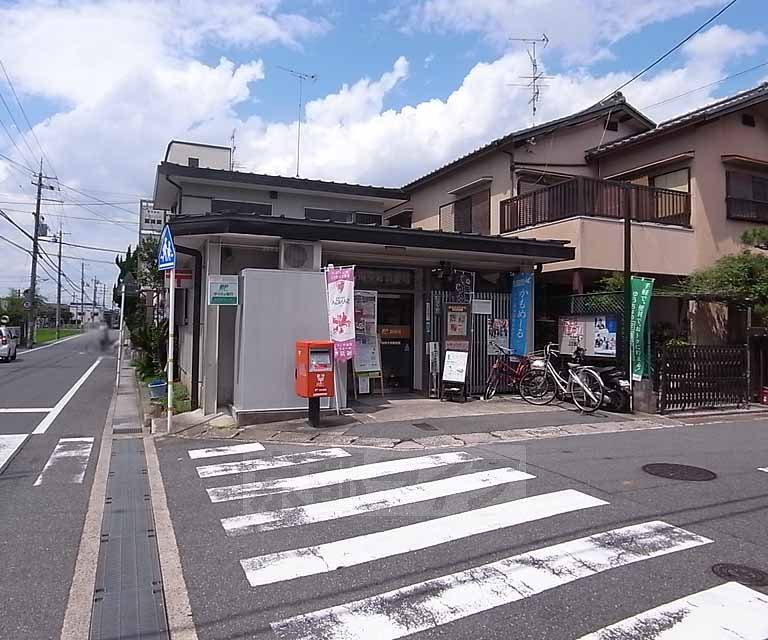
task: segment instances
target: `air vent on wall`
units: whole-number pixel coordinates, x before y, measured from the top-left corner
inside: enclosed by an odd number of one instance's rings
[[[741,121],[744,126],[751,127],[755,127],[756,125],[755,119],[753,115],[744,113],[741,117]]]
[[[286,270],[319,271],[321,263],[321,248],[320,243],[304,242],[289,240],[280,240],[279,247],[279,269]]]

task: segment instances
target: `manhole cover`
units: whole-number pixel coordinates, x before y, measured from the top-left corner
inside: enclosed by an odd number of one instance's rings
[[[713,573],[724,580],[733,581],[750,586],[768,586],[768,573],[759,569],[743,565],[727,563],[713,565],[712,569]]]
[[[424,422],[420,422],[418,423],[412,423],[414,424],[412,425],[421,430],[428,431],[436,431],[440,430],[436,427],[428,423]]]
[[[708,481],[716,478],[717,474],[707,469],[686,465],[667,463],[651,463],[643,466],[642,470],[652,475],[669,479],[692,481]]]

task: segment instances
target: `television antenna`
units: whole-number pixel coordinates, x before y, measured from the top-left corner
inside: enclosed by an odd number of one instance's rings
[[[526,84],[511,84],[510,86],[526,88],[531,89],[531,96],[529,100],[532,112],[532,125],[536,124],[536,116],[540,99],[540,88],[548,86],[540,81],[549,79],[553,76],[546,76],[539,71],[536,47],[538,43],[543,43],[542,49],[546,48],[549,42],[548,36],[544,33],[541,38],[536,39],[530,38],[510,38],[511,41],[523,42],[529,44],[530,48],[527,50],[531,63],[532,72],[530,76],[520,76],[521,79],[528,80]]]
[[[278,68],[288,73],[297,79],[298,83],[298,109],[297,132],[296,172],[296,177],[300,177],[300,151],[301,133],[302,111],[303,87],[304,81],[310,81],[315,82],[317,79],[317,75],[300,72],[289,68],[278,65]]]

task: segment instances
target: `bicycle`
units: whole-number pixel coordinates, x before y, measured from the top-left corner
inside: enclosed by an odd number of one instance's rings
[[[511,387],[515,388],[519,388],[519,384],[524,375],[529,369],[529,359],[525,356],[520,357],[516,360],[510,360],[510,356],[514,357],[512,351],[500,345],[496,346],[501,352],[494,363],[488,377],[483,398],[489,400],[495,396],[499,383],[506,384]]]
[[[584,351],[580,346],[575,350],[573,363],[568,363],[568,375],[567,379],[560,375],[551,362],[552,356],[560,356],[559,352],[551,347],[555,346],[551,343],[546,346],[543,359],[535,359],[531,361],[530,370],[524,375],[519,384],[521,397],[527,402],[534,405],[546,405],[559,395],[565,398],[570,398],[583,413],[593,413],[602,405],[604,394],[604,386],[601,378],[593,368],[581,364]]]

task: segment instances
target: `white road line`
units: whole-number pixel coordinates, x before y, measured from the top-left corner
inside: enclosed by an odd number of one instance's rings
[[[33,486],[40,486],[48,475],[54,475],[53,480],[58,483],[81,484],[84,478],[94,441],[94,437],[83,437],[81,438],[61,438],[55,448]]]
[[[258,586],[336,570],[415,551],[512,526],[582,509],[602,506],[609,503],[575,490],[570,489],[511,501],[400,527],[310,547],[274,553],[240,560],[250,586]]]
[[[71,336],[37,347],[30,349],[26,349],[22,351],[19,351],[19,355],[23,355],[58,345],[69,340],[82,337],[87,334],[80,334]]]
[[[292,478],[277,479],[206,489],[212,502],[220,502],[250,498],[258,496],[319,488],[333,485],[437,467],[480,460],[481,458],[462,452],[448,453],[407,458],[326,471]]]
[[[768,467],[764,467],[766,468],[758,468],[759,471],[766,472],[768,473]]]
[[[331,459],[350,457],[351,453],[339,448],[331,448],[307,452],[257,459],[245,460],[201,466],[197,467],[197,472],[200,478],[206,478],[260,471],[318,462]]]
[[[708,539],[660,521],[653,521],[609,531],[547,547],[353,602],[282,620],[270,625],[280,640],[392,640],[437,627],[468,616],[521,600],[553,588],[618,567],[710,543]]]
[[[264,531],[293,526],[322,522],[435,499],[534,478],[535,476],[508,467],[458,476],[333,500],[277,510],[246,514],[222,519],[221,523],[228,535],[236,535],[256,531]]]
[[[684,640],[710,638],[721,640],[765,640],[768,636],[768,596],[737,583],[730,582],[677,600],[642,613],[583,637],[579,640],[608,640],[652,637],[656,640]]]
[[[20,407],[18,408],[0,408],[0,413],[16,414],[33,413],[47,413],[53,410],[53,408],[32,408]]]
[[[10,434],[6,435],[0,435],[0,473],[4,469],[16,452],[23,444],[29,436],[26,434]]]
[[[44,434],[73,397],[103,359],[103,357],[99,357],[91,366],[74,384],[37,426],[32,433],[35,434]]]
[[[256,442],[250,442],[241,444],[223,446],[211,448],[196,449],[188,451],[190,459],[198,459],[231,455],[252,453],[264,450],[264,446]]]

